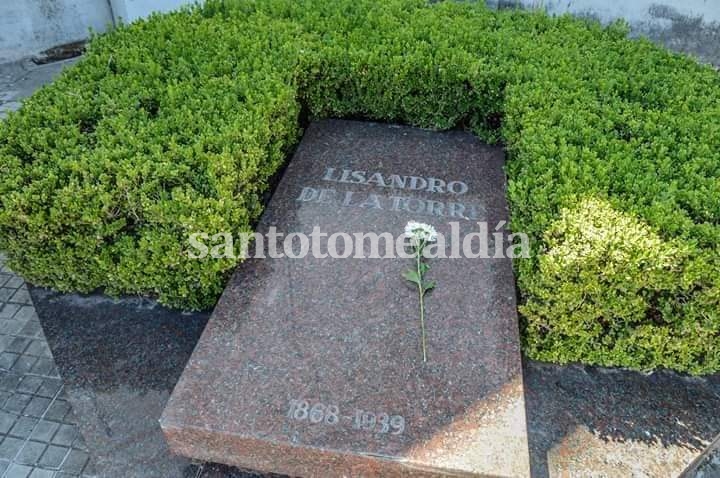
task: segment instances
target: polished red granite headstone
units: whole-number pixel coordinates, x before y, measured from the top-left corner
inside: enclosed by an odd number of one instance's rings
[[[514,284],[509,258],[431,258],[428,276],[438,285],[426,298],[428,361],[422,362],[417,292],[400,275],[413,261],[401,258],[315,258],[311,254],[304,258],[250,259],[240,265],[223,294],[165,410],[160,424],[172,449],[182,455],[259,470],[309,477],[529,476],[528,451]],[[410,219],[427,222],[449,237],[453,221],[461,234],[480,231],[477,221],[490,223],[490,237],[499,221],[507,220],[502,149],[484,145],[465,132],[438,133],[413,128],[363,122],[329,120],[311,124],[260,221],[261,233],[276,225],[278,233],[304,232],[309,235],[317,225],[322,233],[389,233],[397,237]],[[343,252],[342,238],[336,247]]]

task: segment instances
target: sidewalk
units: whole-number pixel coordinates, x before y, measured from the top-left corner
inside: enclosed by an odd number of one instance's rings
[[[16,275],[5,266],[5,257],[0,254],[0,440],[0,476],[4,478],[62,478],[94,476],[86,447],[74,421],[71,408],[64,396],[62,381],[59,376],[23,279]]]
[[[64,68],[77,62],[78,58],[70,59],[42,65],[36,65],[28,59],[20,60],[12,63],[0,64],[0,119],[4,118],[9,111],[14,111],[20,108],[21,100],[31,94],[44,85],[51,82]]]

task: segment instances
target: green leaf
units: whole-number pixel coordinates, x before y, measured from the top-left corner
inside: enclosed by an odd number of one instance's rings
[[[419,285],[421,284],[421,280],[417,273],[417,271],[413,270],[408,270],[402,273],[403,277],[409,281]]]
[[[426,281],[422,284],[423,290],[423,292],[426,292],[436,287],[436,281],[432,280],[430,281]]]

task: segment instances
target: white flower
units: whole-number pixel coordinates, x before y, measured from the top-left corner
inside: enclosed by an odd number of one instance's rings
[[[417,246],[423,243],[434,242],[437,238],[437,233],[434,227],[428,224],[411,221],[405,226],[405,236],[412,238],[413,245]]]

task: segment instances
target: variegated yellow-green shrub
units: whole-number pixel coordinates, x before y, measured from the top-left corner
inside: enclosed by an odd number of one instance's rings
[[[195,260],[185,254],[189,232],[248,231],[261,212],[263,193],[299,138],[301,110],[315,117],[363,117],[440,129],[460,127],[507,146],[511,227],[530,235],[534,258],[516,261],[525,351],[533,358],[562,362],[572,361],[646,369],[664,367],[696,374],[720,371],[720,77],[714,70],[640,40],[629,40],[622,24],[608,27],[568,17],[551,18],[542,13],[489,9],[479,3],[429,3],[413,0],[211,0],[201,7],[153,17],[93,38],[84,58],[0,125],[0,250],[6,250],[13,268],[35,283],[66,291],[104,290],[111,294],[152,295],[168,306],[196,309],[212,307],[236,262],[229,260]]]

